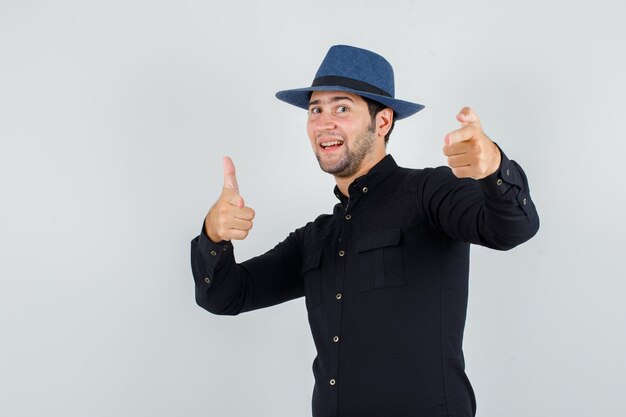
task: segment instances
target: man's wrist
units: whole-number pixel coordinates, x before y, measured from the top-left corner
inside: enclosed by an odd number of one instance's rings
[[[204,232],[211,242],[215,243],[219,243],[223,241],[225,239],[222,239],[220,235],[215,234],[208,224],[208,215],[206,220],[205,218],[204,226],[203,230]]]
[[[498,146],[493,142],[492,143],[492,144],[494,148],[494,156],[495,154],[494,162],[491,168],[485,177],[487,177],[499,171],[500,168],[502,163],[502,154]]]

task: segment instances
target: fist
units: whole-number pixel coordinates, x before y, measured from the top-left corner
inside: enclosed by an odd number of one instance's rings
[[[223,161],[224,177],[224,184],[222,192],[218,200],[210,209],[205,219],[205,231],[210,240],[216,243],[225,240],[241,240],[246,238],[253,225],[253,220],[255,215],[254,210],[245,206],[244,200],[239,193],[239,189],[236,178],[236,173],[234,165],[232,161],[229,157],[224,157]]]
[[[465,107],[457,114],[456,118],[461,124],[461,128],[447,134],[444,139],[443,153],[447,156],[447,163],[451,167],[454,174],[459,178],[467,178],[482,179],[494,173],[500,165],[501,159],[501,155],[498,148],[487,136],[482,129],[480,121],[475,112],[470,107]]]

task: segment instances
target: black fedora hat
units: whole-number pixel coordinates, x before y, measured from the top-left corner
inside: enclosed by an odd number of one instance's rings
[[[279,91],[275,95],[280,100],[304,109],[308,109],[310,96],[313,91],[347,91],[371,99],[391,108],[398,119],[407,117],[423,109],[423,105],[402,100],[395,98],[394,76],[393,69],[388,61],[381,56],[368,50],[346,45],[335,45],[330,48],[316,74],[314,81],[310,87]]]

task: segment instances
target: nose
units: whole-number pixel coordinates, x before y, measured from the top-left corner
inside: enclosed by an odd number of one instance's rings
[[[332,130],[336,127],[336,123],[332,113],[327,111],[322,113],[318,114],[313,123],[315,131],[325,131]]]

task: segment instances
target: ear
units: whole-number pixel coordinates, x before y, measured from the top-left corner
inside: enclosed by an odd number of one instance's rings
[[[390,108],[385,108],[379,112],[376,116],[376,126],[378,135],[384,137],[388,133],[391,128],[393,120],[393,110]]]

